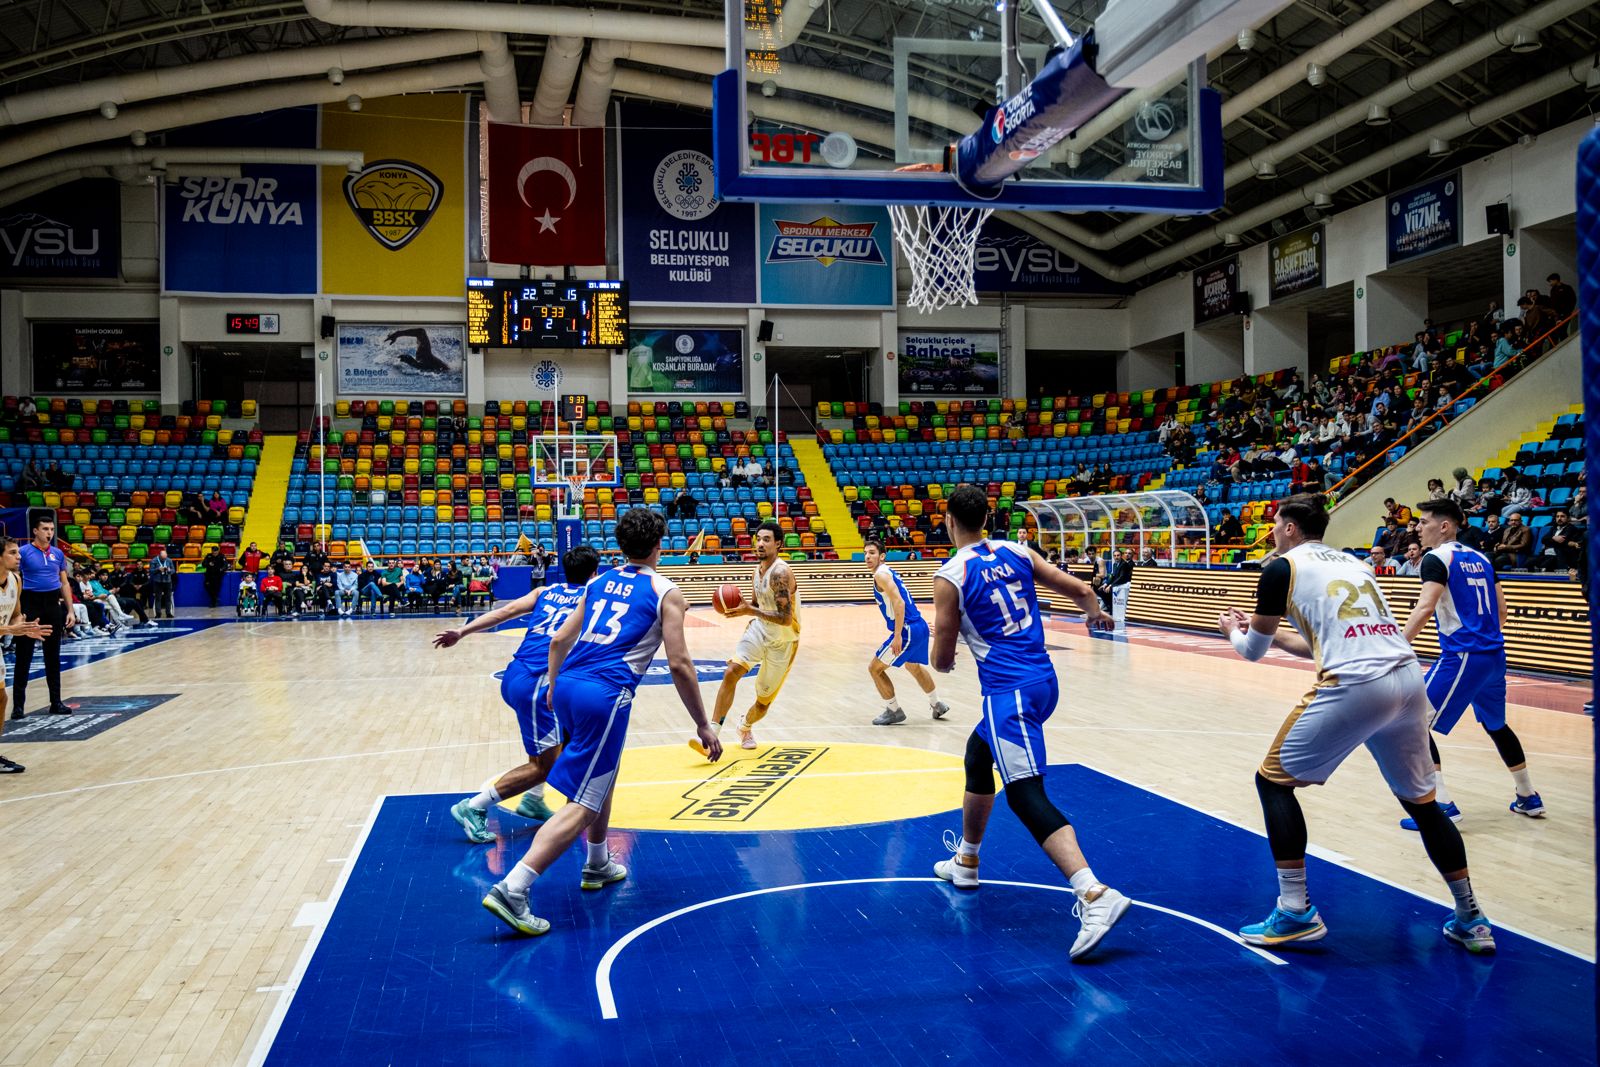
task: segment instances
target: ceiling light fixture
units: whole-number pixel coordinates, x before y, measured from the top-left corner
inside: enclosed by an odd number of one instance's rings
[[[1390,124],[1390,113],[1388,107],[1374,102],[1369,108],[1365,120],[1366,125],[1373,126],[1383,126]]]

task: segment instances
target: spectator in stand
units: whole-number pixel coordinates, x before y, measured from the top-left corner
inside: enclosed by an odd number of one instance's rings
[[[1165,448],[1168,444],[1170,438],[1180,425],[1175,415],[1169,413],[1164,417],[1157,430],[1158,442]]]
[[[1587,512],[1586,486],[1581,485],[1577,488],[1568,510],[1570,517],[1574,522],[1586,524]]]
[[[1427,481],[1428,500],[1434,500],[1445,499],[1450,496],[1445,489],[1442,479],[1432,478]]]
[[[1469,524],[1461,529],[1464,538],[1476,531],[1476,540],[1464,541],[1493,560],[1494,554],[1498,551],[1504,532],[1498,515],[1490,514],[1486,519],[1484,528],[1479,529]]]
[[[225,518],[227,510],[227,504],[219,491],[214,489],[208,504],[211,522],[222,522]]]
[[[298,618],[311,601],[314,590],[313,581],[302,566],[291,568],[284,584],[285,598],[289,604],[291,617]]]
[[[1216,536],[1219,542],[1226,544],[1243,544],[1245,535],[1243,527],[1236,513],[1230,512],[1225,512],[1216,529]]]
[[[123,610],[119,599],[115,593],[111,574],[108,572],[92,574],[87,583],[89,595],[92,601],[100,606],[106,617],[108,632],[115,633],[120,630],[133,628],[136,623],[134,617]]]
[[[337,581],[336,574],[330,563],[325,562],[319,572],[309,572],[313,585],[312,600],[318,614],[325,616],[337,607]]]
[[[32,397],[28,396],[23,396],[19,403],[18,411],[20,419],[24,423],[30,423],[35,421],[37,413],[37,407]]]
[[[142,593],[144,584],[144,579],[136,564],[130,563],[121,573],[113,573],[111,581],[107,583],[107,587],[115,597],[124,614],[130,616],[137,616],[139,624],[147,628],[156,627],[157,623],[150,619],[144,607]]]
[[[1386,557],[1397,557],[1402,553],[1405,536],[1405,532],[1396,519],[1392,517],[1387,519],[1384,529],[1375,542],[1373,548],[1382,550]]]
[[[241,575],[236,598],[236,615],[241,616],[248,615],[259,615],[261,611],[259,589],[255,581],[255,576],[253,572],[245,571]]]
[[[260,569],[263,559],[263,554],[259,549],[256,542],[251,541],[242,555],[240,560],[242,569],[251,574],[256,574]]]
[[[218,546],[214,546],[202,561],[203,579],[204,588],[212,608],[219,607],[223,577],[229,568],[228,562]]]
[[[275,570],[269,569],[261,574],[259,585],[261,601],[261,614],[264,618],[268,609],[275,606],[280,617],[286,614],[285,584],[282,576]]]
[[[1490,299],[1487,311],[1480,321],[1485,335],[1489,335],[1495,332],[1504,319],[1504,313],[1500,303],[1497,299]]]
[[[1419,541],[1408,541],[1406,545],[1403,560],[1394,568],[1397,575],[1416,577],[1420,576],[1420,567],[1422,555],[1422,547]]]
[[[1528,296],[1523,296],[1518,303],[1523,332],[1531,341],[1540,338],[1553,324],[1553,317],[1547,306]]]
[[[197,493],[192,493],[183,498],[178,509],[179,520],[186,525],[207,525],[209,520],[209,511],[203,498]]]
[[[383,599],[382,579],[381,574],[374,561],[368,560],[361,569],[358,581],[358,614],[365,614],[369,602],[371,614],[377,614]]]
[[[528,561],[531,589],[537,589],[544,585],[547,573],[543,553],[536,547]]]
[[[1520,514],[1513,513],[1508,517],[1501,536],[1496,554],[1492,557],[1496,570],[1522,569],[1526,567],[1533,547],[1532,530],[1524,525]]]
[[[684,489],[675,499],[678,519],[693,520],[697,518],[697,512],[699,501],[688,489]]]
[[[410,611],[420,611],[427,595],[427,580],[419,567],[414,564],[406,568],[404,580],[407,604]]]
[[[1563,282],[1559,274],[1551,273],[1547,279],[1550,289],[1548,298],[1556,320],[1563,320],[1572,315],[1576,308],[1577,296],[1573,287]],[[1559,337],[1565,337],[1570,330],[1570,324],[1561,330]]]
[[[1393,574],[1394,570],[1390,562],[1388,553],[1382,545],[1376,545],[1370,550],[1367,561],[1375,573],[1381,575]]]
[[[387,606],[387,613],[393,615],[404,603],[406,588],[406,569],[402,567],[398,561],[392,561],[390,565],[382,574],[381,587]]]
[[[1503,519],[1508,520],[1514,515],[1538,506],[1531,487],[1523,481],[1520,473],[1513,471],[1511,480],[1504,485],[1500,495],[1501,501],[1500,513]]]
[[[307,573],[315,580],[320,578],[328,559],[326,542],[315,542],[306,552],[303,560]]]
[[[1564,570],[1582,572],[1584,568],[1586,530],[1572,522],[1569,512],[1563,510],[1556,513],[1552,526],[1543,535],[1540,554],[1533,561],[1534,569],[1548,571]]]
[[[153,612],[157,618],[164,617],[168,619],[174,619],[174,593],[176,577],[175,563],[170,559],[166,547],[162,546],[157,552],[149,567],[149,587],[151,594]]]
[[[1403,526],[1410,523],[1414,517],[1412,509],[1405,505],[1397,503],[1393,497],[1384,499],[1385,513],[1383,517],[1385,521],[1392,521]]]
[[[58,491],[67,491],[72,489],[75,481],[74,476],[66,472],[58,460],[52,460],[45,469],[45,482],[48,489]]]
[[[292,545],[280,541],[270,558],[269,565],[281,578],[286,577],[293,563],[294,554]]]

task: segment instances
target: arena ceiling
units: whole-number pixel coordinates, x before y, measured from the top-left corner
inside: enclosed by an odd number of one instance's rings
[[[1391,146],[1575,64],[1593,64],[1600,41],[1600,4],[1570,3],[1571,9],[1513,49],[1505,46],[1413,91],[1390,107],[1388,125],[1348,124],[1276,163],[1276,176],[1233,181],[1224,208],[1207,222],[1168,220],[1124,237],[1108,233],[1123,218],[1095,215],[1073,216],[1065,233],[1105,261],[1145,281],[1213,259],[1223,250],[1217,240],[1173,260],[1169,252],[1209,225],[1245,217],[1233,231],[1246,244],[1394,190],[1592,113],[1600,99],[1600,74],[1562,84],[1542,99],[1476,126],[1470,134],[1407,156],[1331,192],[1332,204],[1262,211],[1284,193],[1386,152]],[[304,0],[15,0],[0,6],[0,105],[9,96],[238,57],[439,31],[450,23],[425,22],[434,29],[332,25],[310,15]],[[1330,61],[1320,87],[1300,76],[1253,108],[1231,117],[1225,129],[1227,162],[1235,166],[1497,30],[1506,30],[1551,3],[1510,0],[1411,0],[1404,16]],[[1283,67],[1304,71],[1306,53],[1402,0],[1299,0],[1257,30],[1250,48],[1232,47],[1210,59],[1209,79],[1226,101]],[[800,48],[831,51],[843,68],[883,83],[893,71],[883,42],[891,32],[926,32],[928,4],[908,0],[824,0],[797,43]],[[601,0],[588,9],[720,22],[723,7],[717,0]],[[530,101],[538,82],[549,38],[542,35],[508,34],[522,101]],[[1095,0],[1069,0],[1056,6],[1073,29],[1084,27],[1103,4]],[[491,7],[489,0],[411,0],[413,8]],[[705,74],[620,60],[621,64],[704,83]],[[955,26],[968,17],[954,4],[943,18]],[[850,101],[830,104],[851,111]]]

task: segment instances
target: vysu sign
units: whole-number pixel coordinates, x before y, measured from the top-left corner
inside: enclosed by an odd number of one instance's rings
[[[120,273],[120,186],[110,179],[88,179],[72,182],[0,210],[0,276],[11,278],[117,278]]]

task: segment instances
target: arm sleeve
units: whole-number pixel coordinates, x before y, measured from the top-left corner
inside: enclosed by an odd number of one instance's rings
[[[1448,586],[1448,566],[1436,555],[1428,552],[1421,561],[1419,576],[1423,583],[1432,582]]]
[[[1258,584],[1255,614],[1268,617],[1282,617],[1287,614],[1289,592],[1293,569],[1286,559],[1279,558],[1271,561],[1262,571]]]

